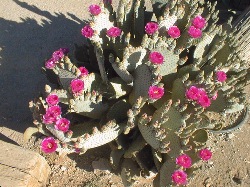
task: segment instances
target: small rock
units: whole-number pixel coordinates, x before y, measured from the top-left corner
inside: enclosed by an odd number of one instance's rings
[[[64,171],[68,168],[66,166],[61,166],[61,171]]]

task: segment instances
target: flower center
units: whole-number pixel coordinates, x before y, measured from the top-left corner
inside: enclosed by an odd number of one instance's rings
[[[48,143],[47,146],[50,150],[53,146],[52,143]]]

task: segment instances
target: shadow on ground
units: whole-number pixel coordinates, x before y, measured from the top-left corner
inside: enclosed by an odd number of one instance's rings
[[[49,84],[48,83],[45,77],[41,72],[41,68],[44,64],[44,61],[51,56],[52,52],[62,47],[69,47],[71,55],[73,52],[74,43],[80,44],[84,42],[80,32],[85,22],[69,13],[65,15],[61,13],[52,13],[39,9],[39,8],[17,0],[12,0],[24,9],[31,11],[34,15],[38,15],[43,17],[41,25],[34,18],[19,18],[23,21],[19,23],[14,21],[6,20],[0,17],[0,99],[0,125],[7,127],[16,131],[23,132],[27,127],[32,126],[32,116],[28,106],[28,102],[38,95],[44,88],[45,84]]]

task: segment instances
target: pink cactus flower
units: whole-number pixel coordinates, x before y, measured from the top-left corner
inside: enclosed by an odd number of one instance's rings
[[[60,50],[58,50],[54,52],[53,51],[52,58],[55,60],[53,61],[58,61],[62,59],[64,56],[64,55],[63,51],[59,49]]]
[[[79,67],[79,69],[81,73],[80,77],[81,76],[83,76],[83,77],[88,75],[89,72],[88,71],[85,67]]]
[[[41,150],[45,153],[50,153],[55,152],[58,146],[54,138],[52,137],[47,137],[43,139],[41,143]]]
[[[206,23],[206,19],[199,15],[200,16],[196,16],[192,21],[192,25],[196,28],[199,29],[203,29],[205,27]]]
[[[175,38],[179,38],[181,33],[180,34],[180,30],[177,26],[173,26],[169,28],[167,32],[170,37]]]
[[[179,156],[176,158],[176,164],[178,164],[178,165],[183,167],[186,168],[190,168],[192,164],[192,161],[190,157],[186,154],[183,154]]]
[[[58,95],[54,94],[51,94],[47,96],[46,101],[49,106],[53,106],[58,104],[59,103],[59,99]]]
[[[48,69],[53,69],[56,65],[56,61],[52,58],[48,60],[45,62],[45,67]]]
[[[186,97],[189,99],[193,100],[197,100],[198,98],[199,92],[199,88],[195,87],[197,86],[192,86],[187,90],[186,91]]]
[[[149,58],[150,62],[152,62],[154,64],[163,64],[164,58],[162,54],[158,52],[152,52],[149,54]]]
[[[156,86],[150,86],[149,89],[148,94],[150,99],[160,99],[164,94],[164,88]]]
[[[84,82],[80,79],[75,79],[71,81],[70,86],[73,94],[77,95],[82,93],[82,92],[84,88]]]
[[[200,97],[198,99],[198,105],[199,103],[202,107],[206,108],[210,106],[211,105],[211,101],[209,97],[206,95],[200,95]]]
[[[213,95],[211,99],[214,100],[216,100],[218,96],[218,92],[216,90],[216,94],[215,92],[214,97]]]
[[[101,10],[100,6],[95,4],[89,6],[89,11],[92,15],[96,16],[96,15],[100,14]]]
[[[217,79],[219,82],[223,82],[226,81],[227,77],[227,74],[223,71],[217,71],[216,74]]]
[[[94,34],[94,30],[89,26],[91,25],[87,25],[83,27],[81,31],[82,35],[87,38],[91,38]]]
[[[67,132],[69,128],[70,124],[70,121],[68,119],[64,118],[61,118],[57,120],[55,125],[55,129],[65,132]]]
[[[57,121],[58,118],[59,120],[61,113],[61,108],[58,106],[53,106],[49,107],[46,111],[46,112],[43,116],[43,123],[47,124],[51,124]]]
[[[207,160],[211,159],[212,155],[212,153],[209,149],[205,148],[206,149],[201,149],[198,153],[199,158],[200,158],[205,161],[209,161]]]
[[[150,22],[146,24],[145,28],[145,32],[149,35],[151,35],[155,33],[158,29],[159,28],[157,23],[153,22]]]
[[[177,170],[175,171],[174,171],[171,177],[173,182],[178,185],[186,185],[187,183],[187,176],[186,172],[185,172],[181,170]]]
[[[202,31],[200,29],[193,27],[195,26],[190,26],[188,30],[188,34],[193,38],[200,38],[202,35]]]
[[[121,29],[120,29],[117,27],[111,27],[107,32],[107,36],[116,38],[117,37],[121,35]]]

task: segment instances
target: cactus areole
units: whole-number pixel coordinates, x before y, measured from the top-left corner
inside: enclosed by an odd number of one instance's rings
[[[249,70],[245,61],[240,58],[239,44],[234,36],[242,31],[232,28],[230,20],[222,25],[217,24],[219,12],[215,10],[216,3],[193,0],[185,0],[181,1],[171,0],[162,1],[158,0],[152,1],[154,15],[151,20],[146,17],[144,1],[140,0],[120,0],[117,12],[113,10],[111,1],[104,1],[97,5],[92,5],[88,8],[91,15],[91,21],[79,31],[88,42],[87,46],[89,50],[85,52],[86,62],[72,63],[68,55],[69,51],[62,48],[54,52],[45,63],[45,70],[49,78],[55,76],[59,89],[53,89],[46,84],[44,95],[30,102],[30,108],[33,113],[34,123],[40,132],[48,136],[42,142],[41,149],[46,153],[57,152],[83,154],[89,149],[101,146],[114,140],[114,145],[110,155],[114,168],[121,165],[121,175],[125,186],[133,186],[139,173],[146,177],[151,171],[155,173],[154,183],[159,186],[180,185],[188,184],[190,173],[202,164],[212,158],[213,148],[209,146],[209,131],[222,130],[236,121],[226,123],[226,119],[239,114],[246,109],[247,102],[246,95],[243,91],[247,81],[245,76]],[[216,114],[219,118],[214,118],[210,115]],[[122,142],[120,136],[127,141]]]

